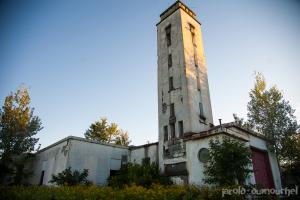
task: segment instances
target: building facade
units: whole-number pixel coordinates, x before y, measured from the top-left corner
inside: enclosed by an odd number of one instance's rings
[[[144,158],[149,158],[151,162],[158,162],[161,173],[168,176],[177,184],[188,184],[203,185],[203,172],[207,159],[207,154],[210,140],[224,136],[231,137],[244,142],[252,152],[252,163],[251,167],[254,171],[247,180],[247,184],[260,184],[270,188],[281,188],[280,175],[276,156],[267,149],[267,141],[262,135],[241,127],[234,123],[222,124],[214,126],[212,113],[203,43],[201,33],[201,25],[194,12],[178,0],[160,15],[160,20],[157,25],[158,83],[158,142],[144,145],[127,147],[111,144],[97,142],[81,138],[70,136],[36,153],[31,166],[35,174],[28,180],[32,184],[49,184],[52,174],[56,174],[69,167],[79,170],[89,169],[89,180],[98,185],[104,185],[110,175],[119,170],[122,164],[129,162],[141,163]]]

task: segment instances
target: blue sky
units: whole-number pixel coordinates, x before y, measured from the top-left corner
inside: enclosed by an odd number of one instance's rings
[[[118,123],[122,129],[127,130],[134,145],[157,141],[158,134],[157,93],[156,26],[161,12],[174,2],[173,0],[134,0],[122,1],[112,0],[108,1],[92,0],[46,0],[42,1],[34,0],[22,1],[10,0],[0,2],[0,103],[3,104],[4,98],[22,84],[29,87],[35,114],[41,117],[44,128],[38,135],[42,148],[69,135],[82,136],[91,123],[105,115],[110,121]],[[186,0],[185,3],[194,10],[202,24],[202,29],[208,72],[214,122],[217,125],[219,117],[225,122],[233,121],[232,112],[242,117],[246,116],[249,93],[254,83],[254,71],[262,72],[270,86],[275,83],[296,111],[297,118],[300,119],[300,1],[292,0],[253,0],[249,1],[231,0],[222,1],[212,0]]]

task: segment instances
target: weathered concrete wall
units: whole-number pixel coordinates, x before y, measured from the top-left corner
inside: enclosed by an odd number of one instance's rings
[[[45,185],[50,185],[49,181],[51,180],[52,176],[52,174],[56,174],[66,169],[67,165],[68,154],[69,154],[67,147],[67,142],[65,139],[64,141],[60,141],[42,150],[35,154],[35,156],[32,161],[31,168],[33,173],[32,175],[28,180],[29,183],[34,185],[38,185],[40,182],[42,171],[44,171],[44,176],[42,184]]]
[[[196,140],[190,140],[186,142],[186,156],[187,166],[189,174],[189,184],[203,185],[204,184],[203,180],[204,176],[203,172],[204,168],[204,163],[200,162],[198,158],[198,153],[201,148],[205,148],[209,149],[209,141],[212,139],[221,138],[221,136],[225,134],[219,134],[221,135],[210,136],[212,137],[203,138]],[[270,160],[271,169],[276,190],[282,187],[281,185],[280,174],[277,162],[276,156],[267,149],[266,141],[261,138],[257,137],[235,128],[229,128],[229,133],[236,137],[237,136],[240,138],[247,139],[246,146],[253,147],[268,152],[269,162]],[[249,178],[246,180],[246,184],[255,184],[255,180],[254,173],[251,173]],[[248,168],[253,169],[252,165]]]
[[[68,161],[66,165],[71,167],[75,170],[79,170],[88,169],[89,173],[88,179],[94,183],[98,185],[105,185],[110,174],[110,170],[119,170],[121,166],[121,160],[123,155],[128,157],[128,148],[117,145],[107,144],[104,143],[102,144],[90,142],[86,142],[83,140],[70,140],[70,151]]]
[[[192,184],[198,185],[202,185],[204,184],[203,180],[204,176],[203,172],[204,170],[204,163],[200,162],[198,158],[198,153],[201,148],[205,148],[209,149],[209,140],[213,138],[203,138],[205,139],[197,140],[193,140],[187,141],[186,146],[186,150],[187,166],[189,174],[189,183]]]
[[[127,147],[116,145],[104,143],[95,142],[81,138],[71,136],[64,139],[36,153],[35,157],[32,163],[34,175],[28,181],[32,184],[39,184],[40,179],[43,169],[45,172],[43,184],[48,186],[51,179],[52,174],[57,174],[62,171],[69,167],[73,170],[78,170],[89,169],[89,174],[88,179],[95,184],[101,185],[106,184],[107,179],[110,174],[110,170],[119,170],[121,166],[121,162],[122,156],[128,156],[129,151]]]
[[[130,148],[130,156],[129,161],[133,163],[141,164],[143,159],[147,157],[150,158],[150,162],[154,162],[158,163],[158,143],[154,143],[152,144],[148,144],[137,147]]]

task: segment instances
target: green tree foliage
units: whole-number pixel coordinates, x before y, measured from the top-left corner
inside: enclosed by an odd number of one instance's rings
[[[209,150],[209,154],[210,154],[208,163],[204,165],[205,182],[211,184],[215,184],[220,186],[224,186],[231,185],[238,183],[243,184],[245,180],[249,175],[250,171],[249,166],[251,163],[251,154],[249,148],[245,146],[245,144],[235,139],[232,139],[228,137],[223,137],[220,139],[218,138],[214,140],[210,140],[209,146],[210,146]]]
[[[33,115],[34,109],[29,106],[30,102],[30,97],[27,89],[22,87],[23,88],[18,89],[16,93],[12,93],[5,98],[4,104],[0,110],[0,176],[1,182],[9,182],[8,178],[12,178],[14,183],[18,185],[21,181],[24,174],[24,165],[26,161],[29,156],[23,154],[27,154],[34,151],[35,146],[39,139],[33,137],[42,129],[41,122],[39,117]]]
[[[297,128],[299,127],[297,123],[296,118],[294,115],[295,110],[292,109],[288,101],[284,100],[282,93],[278,90],[276,86],[272,86],[270,89],[266,89],[266,83],[265,79],[261,73],[257,73],[254,88],[250,92],[250,101],[248,104],[248,123],[257,131],[265,135],[270,142],[268,147],[271,151],[275,152],[280,162],[288,158],[284,155],[285,149],[290,148],[291,144],[293,146],[291,138],[296,132]]]
[[[66,185],[70,186],[79,185],[87,185],[91,184],[91,182],[87,180],[88,174],[88,170],[86,169],[84,169],[82,173],[80,171],[76,170],[72,171],[71,168],[72,167],[69,167],[57,175],[52,175],[52,179],[48,182],[53,183],[54,183],[58,185]]]
[[[141,165],[134,163],[129,163],[125,165],[123,165],[116,175],[112,176],[109,177],[108,181],[110,186],[122,188],[126,185],[131,185],[133,184],[148,187],[154,184],[170,185],[172,182],[166,177],[164,177],[160,174],[158,164],[154,162],[152,163],[151,164],[149,159],[144,159]]]
[[[100,120],[96,122],[91,124],[88,130],[84,134],[87,139],[89,139],[94,140],[102,142],[113,143],[120,145],[128,146],[130,142],[127,132],[122,130],[123,129],[119,129],[118,125],[115,123],[108,124],[107,119],[105,118],[101,118]]]
[[[281,153],[283,158],[285,158],[285,162],[282,163],[282,169],[283,181],[285,186],[293,187],[296,185],[300,186],[300,133],[293,135],[285,140],[286,144],[282,145],[285,147]]]

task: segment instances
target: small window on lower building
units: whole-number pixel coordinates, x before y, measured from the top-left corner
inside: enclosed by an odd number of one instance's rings
[[[110,170],[110,176],[115,176],[117,174],[118,170]]]
[[[164,126],[164,141],[167,141],[168,139],[168,126]]]
[[[171,123],[173,124],[170,124],[171,133],[171,137],[174,138],[176,137],[175,132],[175,123]]]
[[[183,121],[179,121],[178,124],[179,133],[179,137],[182,137],[183,135]]]

